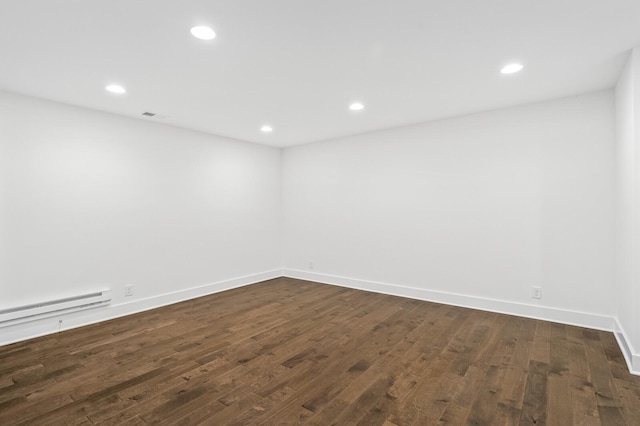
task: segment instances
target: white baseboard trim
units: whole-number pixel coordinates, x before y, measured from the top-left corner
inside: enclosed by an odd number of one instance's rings
[[[616,329],[614,334],[622,352],[630,372],[635,375],[640,375],[640,354],[635,351],[627,334],[622,326],[619,322],[617,318],[615,318]]]
[[[460,294],[423,289],[344,277],[323,274],[293,269],[283,269],[283,275],[289,277],[379,293],[428,301],[463,307],[542,320],[612,332],[616,329],[615,318],[607,316],[548,307],[478,297]]]
[[[161,307],[204,296],[268,280],[282,276],[282,269],[277,269],[195,287],[115,305],[111,305],[83,311],[63,314],[20,324],[12,325],[3,328],[0,334],[0,346],[9,344],[88,325],[113,319]]]

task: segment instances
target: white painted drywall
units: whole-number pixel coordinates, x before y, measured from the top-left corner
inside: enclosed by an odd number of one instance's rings
[[[281,266],[281,152],[277,149],[112,115],[0,91],[0,242],[0,309],[38,301],[58,298],[106,287],[113,289],[114,305],[149,299],[248,276],[264,277],[264,272],[275,271],[277,277]],[[127,283],[134,285],[134,296],[124,298],[124,287]]]
[[[621,75],[615,90],[616,102],[616,126],[617,196],[617,239],[616,252],[617,256],[616,285],[615,291],[617,299],[616,314],[621,333],[619,337],[624,341],[621,346],[634,370],[640,372],[640,309],[640,285],[638,280],[640,276],[640,172],[640,78],[640,47],[633,50]]]
[[[612,287],[614,268],[614,98],[611,90],[579,96],[285,149],[283,159],[284,245],[285,274],[340,284],[362,282],[382,291],[405,288],[397,294],[427,294],[440,301],[458,300],[463,304],[487,307],[478,301],[490,299],[513,307],[505,310],[536,317],[531,306],[539,306],[540,317],[550,310],[581,312],[600,317],[593,323],[606,328],[615,308]],[[531,299],[531,286],[542,286],[542,300]]]
[[[632,208],[638,209],[637,165],[638,121],[632,110],[638,106],[638,66],[629,65],[617,88],[618,144],[614,150],[614,103],[612,90],[569,98],[279,150],[7,93],[0,92],[0,308],[65,296],[104,287],[113,289],[114,300],[110,308],[77,313],[2,329],[0,344],[127,314],[278,276],[284,261],[285,274],[326,282],[608,329],[614,314],[627,333],[625,343],[638,346],[638,292],[631,275],[633,249],[625,231],[635,226]],[[622,253],[616,291],[611,286],[614,274],[614,188],[618,187],[618,254]],[[530,299],[532,285],[543,286],[543,299]],[[134,284],[134,297],[124,298],[125,284]]]

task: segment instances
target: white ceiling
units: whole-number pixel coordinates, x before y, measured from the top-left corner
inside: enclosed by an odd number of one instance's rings
[[[180,0],[0,0],[0,89],[263,144],[287,146],[608,88],[614,85],[630,48],[640,45],[640,0]],[[204,24],[213,27],[218,37],[207,42],[193,38],[190,27]],[[521,73],[508,76],[499,74],[500,67],[515,60],[526,66]],[[106,92],[103,87],[114,82],[124,85],[129,93],[119,96]],[[348,105],[357,99],[366,105],[362,112],[348,111]],[[141,117],[145,110],[168,116],[164,118]],[[270,134],[260,133],[260,127],[268,122],[275,130]]]

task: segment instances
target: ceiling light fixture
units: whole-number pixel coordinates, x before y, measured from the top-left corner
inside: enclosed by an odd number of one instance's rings
[[[263,125],[260,129],[263,133],[269,133],[273,131],[273,128],[271,126],[267,125]]]
[[[216,36],[215,32],[209,27],[205,26],[196,26],[191,28],[191,34],[195,37],[202,40],[211,40],[215,38]]]
[[[364,109],[364,105],[362,103],[356,102],[354,103],[352,103],[349,107],[350,110],[355,111],[359,111],[363,109]]]
[[[126,89],[123,87],[119,85],[115,84],[110,84],[105,87],[106,90],[112,93],[118,94],[122,94],[126,93]]]
[[[524,66],[518,63],[514,63],[512,64],[507,65],[501,69],[501,73],[504,74],[510,74],[518,72],[522,70]]]

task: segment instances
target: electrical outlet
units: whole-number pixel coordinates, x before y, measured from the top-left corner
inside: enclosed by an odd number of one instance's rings
[[[532,298],[537,299],[541,299],[542,297],[542,288],[538,286],[532,286]]]
[[[124,293],[125,297],[128,297],[133,296],[133,285],[125,285],[124,289]]]
[[[310,260],[308,263],[308,268],[310,269],[314,269],[314,262]]]

